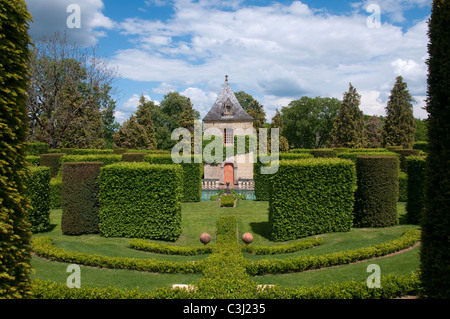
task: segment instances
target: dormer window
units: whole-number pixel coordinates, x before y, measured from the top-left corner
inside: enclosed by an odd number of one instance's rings
[[[231,106],[226,106],[225,109],[225,114],[230,114],[231,112]]]

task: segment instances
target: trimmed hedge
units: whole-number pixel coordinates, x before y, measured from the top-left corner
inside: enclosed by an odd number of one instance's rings
[[[243,251],[249,253],[257,255],[267,255],[280,254],[291,253],[310,248],[323,244],[323,238],[310,238],[312,239],[307,239],[292,243],[276,246],[259,246],[247,245],[243,246]]]
[[[275,241],[284,241],[312,235],[330,232],[349,231],[352,225],[354,196],[356,181],[355,163],[347,160],[327,158],[320,159],[306,159],[291,161],[280,161],[278,172],[270,178],[269,199],[269,223],[271,238]]]
[[[398,219],[397,214],[397,204],[399,196],[399,162],[397,157],[391,156],[358,156],[356,161],[357,181],[357,190],[355,194],[354,223],[355,227],[385,227],[397,224]]]
[[[315,149],[311,151],[311,154],[316,158],[323,158],[321,157],[332,158],[337,157],[338,152],[336,150],[332,149]]]
[[[122,161],[122,156],[120,155],[108,154],[102,155],[104,154],[89,154],[87,155],[66,155],[60,158],[60,164],[62,164],[66,162],[102,162],[104,166],[105,165],[111,165],[109,164],[117,163]]]
[[[253,166],[253,173],[254,185],[255,197],[257,201],[269,201],[269,178],[273,175],[267,174],[261,174],[261,167],[269,165],[271,164],[264,164],[261,160],[261,158],[270,158],[268,154],[267,156],[258,156]],[[301,152],[297,153],[279,153],[279,160],[295,160],[309,158],[313,158],[312,154],[308,152]]]
[[[421,150],[422,151],[427,152],[428,144],[428,142],[426,141],[418,141],[413,143],[413,149]]]
[[[196,247],[180,247],[171,245],[155,243],[142,239],[131,239],[129,242],[129,247],[133,249],[140,250],[153,253],[173,255],[180,255],[187,256],[207,254],[212,252],[213,248],[212,244],[208,245],[204,245]]]
[[[371,258],[383,256],[408,248],[416,244],[420,239],[420,230],[411,229],[405,231],[402,237],[388,242],[372,246],[357,249],[314,256],[299,256],[294,258],[278,259],[274,258],[270,259],[253,260],[247,263],[246,268],[248,273],[252,275],[276,274],[292,272],[300,272],[308,270],[347,264]]]
[[[109,154],[110,155],[114,153],[114,150],[110,149],[71,149],[70,155],[105,155]]]
[[[363,149],[359,151],[357,150],[359,149],[355,149],[355,150],[338,154],[338,157],[343,159],[347,159],[351,160],[356,163],[356,160],[358,156],[394,156],[398,157],[401,156],[397,153],[386,151],[372,151]]]
[[[147,163],[118,163],[102,167],[99,180],[100,188],[100,233],[107,237],[128,237],[158,239],[173,241],[177,239],[181,233],[181,212],[182,186],[182,168],[177,165],[154,165]]]
[[[92,254],[81,252],[66,251],[53,245],[53,238],[49,236],[41,236],[33,239],[31,245],[33,252],[40,257],[61,262],[74,263],[82,265],[111,269],[121,269],[143,271],[162,273],[201,273],[203,266],[203,260],[178,262],[152,259],[121,257],[113,257],[96,254]]]
[[[406,202],[407,200],[407,184],[408,178],[406,173],[404,172],[399,172],[399,202]]]
[[[283,288],[278,286],[268,289],[253,289],[252,293],[244,297],[246,299],[258,299],[262,300],[267,299],[392,299],[410,295],[415,296],[419,296],[423,293],[420,280],[418,274],[414,273],[410,275],[403,275],[389,274],[380,278],[382,284],[381,288],[376,289],[368,288],[366,281],[357,281],[353,280],[349,281],[311,287],[302,286],[291,288]],[[32,299],[143,299],[147,300],[152,299],[198,299],[200,294],[196,291],[190,292],[184,289],[161,288],[146,292],[141,291],[137,289],[118,289],[114,287],[99,288],[89,287],[82,287],[78,289],[71,289],[65,284],[39,280],[32,280]],[[207,296],[211,299],[215,296]]]
[[[63,164],[62,169],[62,210],[61,229],[63,234],[68,235],[76,235],[98,233],[99,228],[98,176],[103,163],[101,162],[82,162],[72,163],[68,162]]]
[[[232,195],[222,195],[220,198],[220,207],[233,207],[235,202],[235,197]]]
[[[50,208],[53,209],[61,209],[62,207],[62,177],[54,177],[56,178],[51,178],[50,183]]]
[[[27,155],[34,156],[38,156],[42,154],[48,153],[49,147],[50,146],[46,143],[38,142],[30,142],[32,143],[27,143]]]
[[[420,150],[418,149],[396,149],[392,151],[400,155],[400,170],[404,172],[406,172],[406,157],[411,156],[419,156],[420,154]]]
[[[131,153],[123,153],[122,156],[122,161],[125,162],[143,162],[144,160],[144,158],[147,154],[143,152],[135,152]]]
[[[47,154],[41,154],[40,157],[40,161],[39,165],[41,166],[45,166],[50,167],[51,171],[50,170],[52,178],[57,176],[59,172],[60,168],[60,159],[66,154],[62,153],[49,153]]]
[[[29,177],[27,183],[27,196],[31,203],[32,209],[28,211],[27,219],[30,223],[32,232],[36,233],[48,230],[50,226],[50,167],[29,167]]]
[[[415,224],[419,224],[420,222],[425,203],[424,200],[424,187],[425,177],[426,157],[420,157],[410,156],[406,158],[406,164],[408,177],[407,188],[406,218],[408,223]]]
[[[28,155],[26,157],[26,161],[31,165],[35,166],[39,166],[40,162],[40,156],[36,156]]]
[[[180,163],[183,173],[183,202],[201,202],[201,193],[202,187],[201,183],[202,179],[202,163],[194,163],[194,156],[182,158],[188,163],[182,162]],[[153,164],[170,164],[175,165],[172,159],[171,154],[149,154],[144,157],[144,161]]]

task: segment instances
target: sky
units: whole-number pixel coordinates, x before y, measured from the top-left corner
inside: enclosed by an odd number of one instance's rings
[[[414,117],[424,119],[428,117],[424,108],[427,89],[427,24],[431,11],[431,0],[357,0],[345,1],[327,0],[279,1],[257,0],[170,0],[25,0],[34,20],[29,29],[33,40],[59,32],[65,32],[69,40],[84,46],[96,46],[98,55],[107,61],[110,67],[116,69],[120,77],[114,84],[116,92],[112,97],[117,101],[116,120],[122,122],[135,112],[141,95],[158,103],[172,90],[190,98],[202,119],[214,103],[227,74],[233,92],[244,91],[250,94],[263,105],[269,123],[277,110],[302,96],[342,98],[351,83],[361,96],[361,109],[367,115],[385,115],[385,108],[396,77],[402,75],[414,100]]]

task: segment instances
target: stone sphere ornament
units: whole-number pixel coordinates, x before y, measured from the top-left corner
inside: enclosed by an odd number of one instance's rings
[[[253,242],[253,235],[250,233],[244,233],[242,237],[243,242],[248,245],[249,244]]]
[[[207,245],[211,240],[211,235],[207,233],[202,233],[200,237],[200,241],[205,245]]]

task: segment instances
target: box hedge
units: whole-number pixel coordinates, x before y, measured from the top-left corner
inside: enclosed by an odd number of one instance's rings
[[[122,161],[122,157],[121,155],[111,154],[88,154],[86,155],[66,155],[60,158],[60,164],[67,162],[102,162],[104,166],[105,165],[108,165]]]
[[[182,157],[183,161],[179,164],[176,164],[181,166],[183,174],[183,202],[197,202],[201,201],[201,193],[202,187],[201,183],[202,179],[202,163],[195,163],[194,156],[189,157]],[[172,159],[171,154],[149,154],[144,157],[144,161],[153,164],[168,164],[175,165]]]
[[[34,156],[38,156],[42,154],[48,153],[49,147],[50,146],[46,143],[38,142],[29,142],[31,143],[27,143],[27,147],[26,152],[27,150],[27,155]]]
[[[53,209],[61,209],[62,207],[62,177],[54,177],[56,178],[51,178],[50,183],[50,208]]]
[[[40,162],[40,156],[28,155],[26,157],[26,161],[31,165],[35,166],[39,166]]]
[[[147,154],[144,152],[139,152],[127,153],[127,152],[122,154],[122,161],[125,162],[143,162],[144,158]]]
[[[102,162],[82,162],[72,163],[68,162],[63,164],[62,169],[62,208],[61,229],[63,234],[70,235],[77,235],[95,233],[99,233],[99,207],[98,194],[99,190],[98,185],[98,176],[100,172],[100,168],[104,165]]]
[[[41,154],[40,157],[40,161],[39,165],[41,166],[45,166],[50,167],[50,171],[51,175],[52,178],[57,176],[59,172],[60,168],[60,159],[66,154],[64,153],[48,153],[46,154]]]
[[[407,174],[404,172],[399,172],[399,202],[406,202],[407,200],[407,179],[408,181]]]
[[[411,156],[419,156],[421,151],[418,149],[396,149],[392,151],[400,155],[400,170],[404,172],[406,172],[406,157]]]
[[[258,157],[253,166],[253,173],[254,185],[255,197],[257,201],[269,201],[269,182],[270,174],[261,174],[261,167],[269,165],[271,164],[266,162],[270,159],[270,154],[266,156],[258,156]],[[313,158],[313,155],[311,153],[303,152],[297,153],[279,153],[279,160],[295,160],[309,158]]]
[[[269,227],[272,240],[277,241],[284,241],[321,233],[344,231],[349,231],[352,225],[354,196],[356,181],[355,163],[347,160],[327,158],[319,159],[305,159],[289,161],[280,161],[278,172],[270,177],[269,188]]]
[[[319,158],[325,157],[332,158],[337,157],[338,152],[336,150],[332,149],[315,149],[311,151],[311,153],[314,157]]]
[[[355,194],[355,202],[354,223],[356,227],[384,227],[391,226],[397,223],[397,204],[399,196],[399,161],[397,156],[358,156],[356,161],[357,181],[357,190]]]
[[[408,177],[407,186],[407,195],[406,212],[407,210],[406,218],[408,223],[413,224],[419,224],[424,206],[424,188],[425,174],[426,158],[424,157],[410,156],[406,158],[406,164]]]
[[[29,198],[32,208],[28,213],[27,218],[30,223],[32,232],[35,233],[45,231],[50,227],[50,167],[30,167],[27,183],[27,197]]]
[[[101,169],[99,181],[100,189],[100,233],[107,237],[127,237],[157,239],[172,241],[176,240],[181,233],[181,209],[183,172],[180,165],[155,165],[147,163],[126,163],[122,162],[106,166]]]

